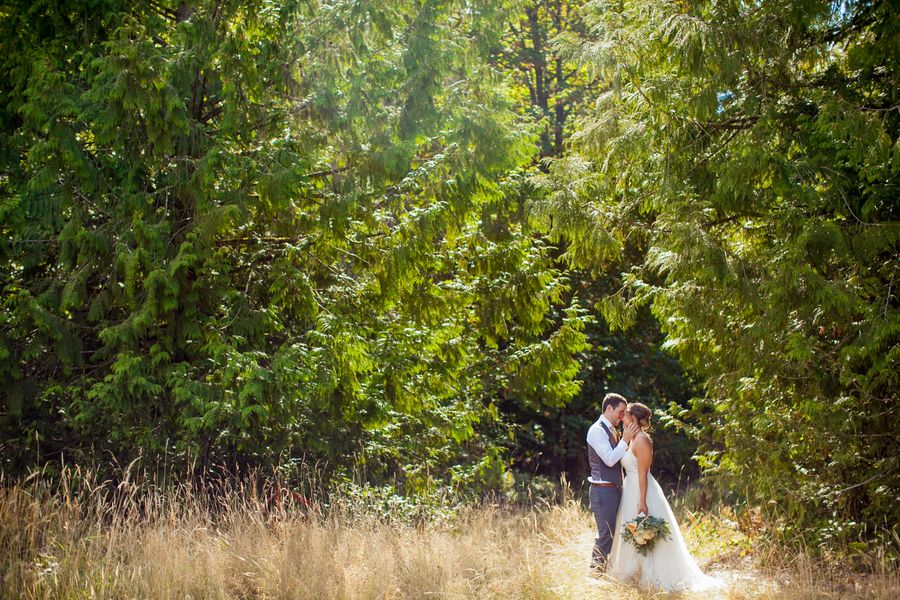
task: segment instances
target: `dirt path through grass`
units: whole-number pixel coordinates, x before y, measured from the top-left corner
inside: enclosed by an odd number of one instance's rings
[[[828,572],[805,557],[786,562],[781,569],[773,569],[767,574],[765,557],[753,556],[753,546],[737,527],[718,519],[713,522],[701,519],[682,528],[688,544],[704,572],[726,583],[724,592],[671,594],[647,592],[604,578],[594,578],[589,575],[587,566],[595,534],[589,522],[570,523],[570,540],[553,539],[543,553],[546,564],[543,571],[550,577],[543,584],[556,598],[578,600],[615,598],[620,600],[668,599],[691,600],[815,600],[823,599],[846,600],[893,600],[900,596],[900,580],[895,573],[865,575],[849,572]]]
[[[738,558],[724,554],[707,561],[698,560],[705,572],[727,583],[727,589],[723,592],[697,594],[693,593],[671,594],[646,592],[614,581],[608,578],[596,578],[589,575],[587,565],[594,539],[593,529],[584,529],[569,544],[546,550],[548,562],[546,572],[551,574],[551,580],[544,583],[558,598],[577,600],[612,598],[619,600],[631,600],[655,598],[675,598],[687,600],[737,599],[752,598],[803,598],[830,597],[801,593],[795,595],[783,589],[784,585],[753,568],[751,557]]]

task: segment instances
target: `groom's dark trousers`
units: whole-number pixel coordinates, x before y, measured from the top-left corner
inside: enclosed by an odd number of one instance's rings
[[[603,567],[611,550],[617,514],[621,496],[621,487],[602,487],[591,484],[590,495],[590,506],[595,518],[598,532],[592,554],[592,567]]]

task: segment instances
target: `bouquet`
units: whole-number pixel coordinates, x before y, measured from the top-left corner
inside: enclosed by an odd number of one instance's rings
[[[624,540],[634,545],[636,549],[642,556],[646,556],[653,548],[658,541],[668,539],[671,533],[668,522],[664,518],[643,515],[639,514],[636,518],[628,522],[623,525],[623,532]]]

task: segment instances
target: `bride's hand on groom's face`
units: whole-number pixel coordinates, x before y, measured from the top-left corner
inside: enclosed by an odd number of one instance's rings
[[[627,444],[632,440],[640,429],[637,423],[632,423],[623,428],[623,439]]]

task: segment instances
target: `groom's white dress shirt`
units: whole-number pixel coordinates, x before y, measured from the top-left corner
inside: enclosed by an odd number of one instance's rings
[[[601,459],[607,466],[611,467],[621,460],[627,449],[627,445],[621,438],[614,448],[610,441],[609,436],[601,425],[603,422],[612,432],[613,428],[612,423],[602,416],[589,428],[587,436],[587,442],[596,452]],[[610,483],[601,479],[599,480],[588,477],[589,481],[593,483]]]

